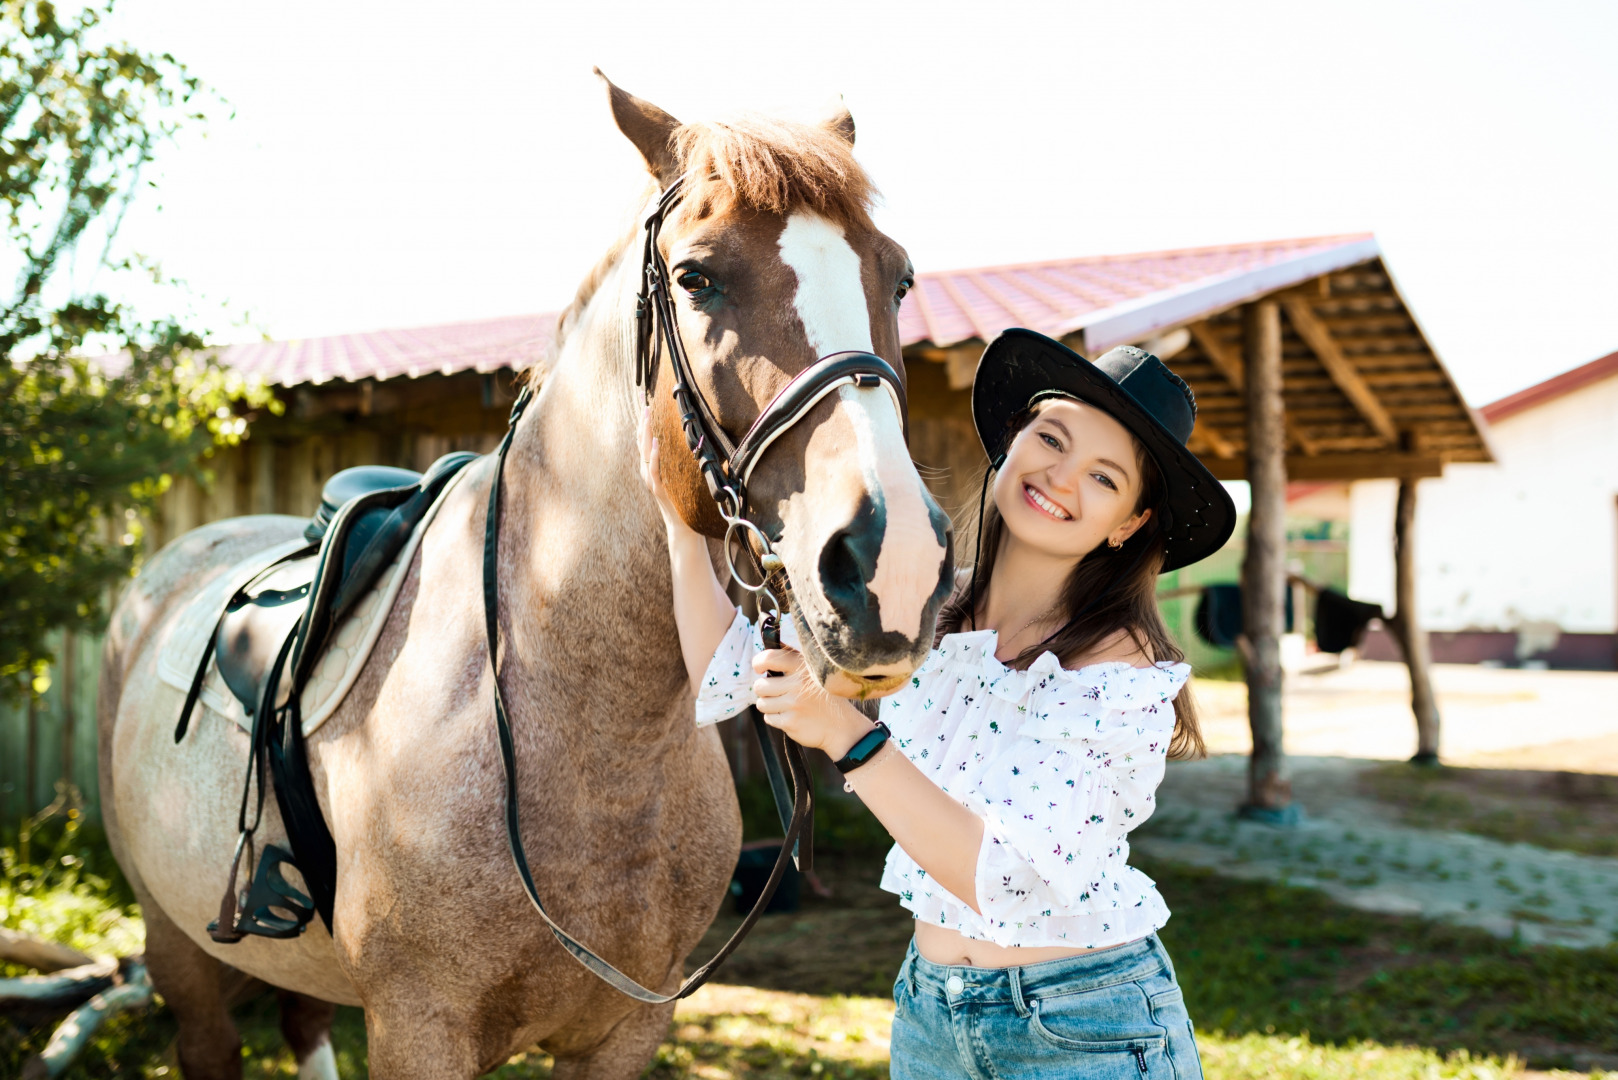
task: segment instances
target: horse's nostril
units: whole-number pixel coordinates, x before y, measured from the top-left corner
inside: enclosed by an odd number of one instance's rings
[[[845,612],[864,608],[863,596],[868,576],[862,563],[859,539],[844,530],[834,536],[823,549],[819,563],[821,585],[830,600]]]
[[[890,677],[883,675],[865,675],[859,677],[864,681],[874,683],[883,681]]]

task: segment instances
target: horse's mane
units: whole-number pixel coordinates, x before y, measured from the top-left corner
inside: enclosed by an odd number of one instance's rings
[[[845,225],[869,225],[869,213],[877,192],[846,139],[830,127],[744,113],[731,119],[681,125],[670,138],[681,173],[693,178],[688,198],[700,218],[741,208],[783,215],[804,208]],[[559,315],[550,357],[554,358],[614,265],[639,235],[638,219],[610,248],[583,279],[571,304]],[[536,382],[542,373],[530,367],[519,378]]]

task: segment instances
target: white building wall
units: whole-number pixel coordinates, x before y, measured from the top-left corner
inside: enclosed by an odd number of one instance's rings
[[[1531,624],[1551,624],[1565,632],[1611,633],[1618,629],[1618,377],[1611,377],[1500,421],[1489,428],[1497,464],[1450,464],[1443,477],[1419,482],[1416,555],[1421,618],[1429,630],[1519,630]],[[1364,481],[1351,486],[1350,593],[1392,609],[1394,579],[1392,537],[1397,484],[1393,481]]]

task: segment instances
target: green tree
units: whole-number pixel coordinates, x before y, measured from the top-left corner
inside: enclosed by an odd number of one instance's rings
[[[111,273],[158,273],[136,257],[112,262],[112,244],[126,209],[139,190],[142,168],[183,123],[198,120],[199,83],[175,58],[104,41],[100,26],[112,6],[92,4],[68,17],[44,0],[0,0],[0,195],[7,238],[0,262],[17,267],[15,291],[0,310],[0,693],[40,687],[51,656],[45,637],[54,628],[94,628],[103,618],[109,588],[131,573],[141,547],[140,518],[179,475],[206,479],[202,461],[216,444],[239,441],[247,424],[237,410],[275,405],[267,393],[220,369],[201,351],[203,340],[174,317],[143,319],[105,293],[76,289],[71,271],[75,255],[85,246],[100,248],[95,265]]]

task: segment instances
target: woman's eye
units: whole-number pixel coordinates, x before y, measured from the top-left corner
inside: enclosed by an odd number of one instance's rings
[[[687,270],[677,276],[677,283],[683,288],[693,293],[712,287],[712,281],[705,275],[693,270]]]
[[[1105,487],[1111,490],[1117,491],[1117,485],[1106,474],[1093,474],[1095,479]]]
[[[913,278],[908,276],[899,283],[895,293],[895,302],[901,302],[910,290],[914,288],[914,282]]]
[[[1061,443],[1053,436],[1043,433],[1039,436],[1045,443],[1053,449],[1059,451],[1061,450]]]

